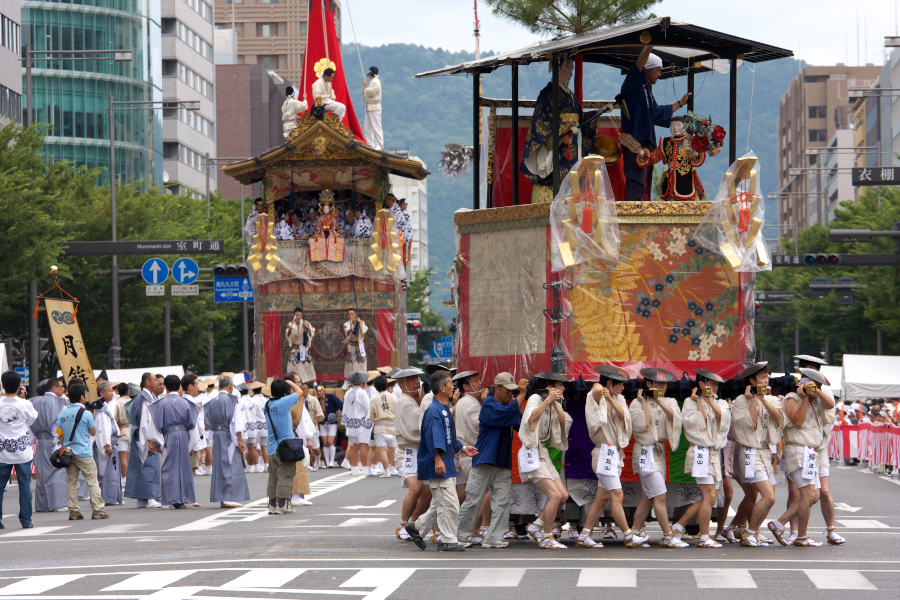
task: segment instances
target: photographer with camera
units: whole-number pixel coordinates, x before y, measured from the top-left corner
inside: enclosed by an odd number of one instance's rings
[[[68,500],[69,520],[83,520],[78,502],[79,474],[82,474],[87,484],[93,510],[91,519],[107,519],[108,515],[104,510],[105,506],[98,481],[97,466],[93,457],[91,436],[96,435],[96,423],[89,406],[96,407],[96,403],[89,403],[86,398],[87,388],[82,381],[75,379],[69,386],[68,394],[70,403],[58,416],[57,425],[60,430],[59,437],[60,444],[69,450],[71,461],[66,468],[68,483]]]

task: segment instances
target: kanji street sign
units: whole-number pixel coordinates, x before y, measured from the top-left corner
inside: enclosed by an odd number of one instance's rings
[[[215,302],[254,302],[254,296],[251,283],[249,277],[234,277],[232,278],[215,278],[214,283],[214,298]]]
[[[199,295],[199,285],[172,285],[170,288],[172,296],[195,296]]]
[[[98,256],[121,255],[192,254],[222,254],[224,250],[224,241],[219,239],[211,240],[167,240],[145,241],[74,241],[64,242],[67,256]]]
[[[851,176],[853,186],[900,185],[900,167],[854,167]]]
[[[145,288],[146,292],[146,296],[165,296],[165,285],[147,285]]]
[[[777,267],[790,266],[804,266],[803,259],[803,255],[795,254],[775,254],[773,257],[773,266]]]

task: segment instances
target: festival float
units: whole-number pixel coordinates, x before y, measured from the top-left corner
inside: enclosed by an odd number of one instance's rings
[[[328,67],[336,72],[332,84],[338,101],[347,107],[343,120],[311,100],[307,113],[300,115],[284,143],[262,154],[226,166],[222,171],[246,185],[262,181],[264,190],[264,209],[258,217],[247,264],[254,290],[255,370],[258,379],[283,376],[288,355],[283,333],[296,307],[303,309],[305,317],[316,329],[316,341],[309,350],[319,382],[343,382],[346,345],[341,328],[348,309],[355,308],[371,333],[365,337],[365,357],[369,370],[378,365],[406,366],[405,288],[410,276],[409,242],[395,226],[393,214],[382,204],[390,191],[389,174],[419,180],[428,176],[423,162],[373,148],[365,143],[346,84],[332,8],[321,2],[312,2],[306,61],[300,86],[306,98],[312,99],[311,85]],[[359,207],[372,214],[372,236],[363,240],[346,236],[341,230],[338,214],[349,206]],[[292,240],[276,240],[275,228],[282,210],[296,210],[316,224],[308,234]]]
[[[473,208],[454,215],[458,239],[454,297],[458,313],[456,355],[458,368],[483,371],[485,382],[502,370],[521,378],[545,371],[564,372],[573,382],[565,404],[574,421],[566,454],[556,458],[576,504],[590,503],[596,483],[584,415],[584,399],[599,365],[621,366],[635,378],[627,399],[634,398],[640,368],[660,367],[692,379],[697,368],[714,370],[726,378],[735,376],[754,355],[754,273],[771,267],[762,234],[764,199],[759,187],[759,162],[752,153],[738,157],[733,133],[737,128],[737,68],[741,60],[754,63],[792,56],[791,51],[662,17],[538,43],[523,49],[422,73],[416,76],[470,75],[473,95]],[[622,147],[638,151],[620,130],[621,99],[593,101],[581,98],[583,63],[606,65],[627,72],[646,44],[663,60],[661,79],[686,78],[687,92],[694,92],[694,75],[727,68],[731,82],[727,128],[694,114],[694,96],[689,97],[687,115],[655,152],[646,152],[645,161],[666,164],[658,200],[626,202]],[[582,108],[573,107],[568,95],[552,84],[549,104],[519,98],[518,68],[533,63],[549,63],[552,83],[558,82],[565,60],[574,60],[574,96]],[[670,487],[669,504],[684,505],[697,497],[682,466],[688,445],[684,438],[676,452],[667,447],[668,480],[685,484],[680,492]],[[703,155],[726,143],[730,166],[717,190],[713,181],[701,186]],[[511,99],[482,98],[480,79],[502,69],[511,70]],[[542,494],[528,485],[514,491],[515,513],[536,513]],[[626,505],[635,505],[641,494],[629,455],[621,478],[626,482]],[[523,165],[533,172],[543,164],[547,178],[537,184],[523,175]],[[548,116],[549,122],[535,128],[532,115],[520,116],[520,107]],[[594,142],[581,154],[584,140]],[[577,133],[569,124],[581,124]]]

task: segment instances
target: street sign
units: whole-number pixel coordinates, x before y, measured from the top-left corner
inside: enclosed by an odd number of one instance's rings
[[[412,334],[407,334],[407,354],[415,354],[417,351],[417,341],[416,336]]]
[[[755,299],[758,301],[768,302],[773,301],[785,301],[797,299],[798,294],[793,292],[785,291],[755,290]]]
[[[190,258],[185,257],[177,260],[172,267],[172,274],[173,278],[178,284],[185,285],[193,284],[197,280],[199,273],[199,267],[196,261]]]
[[[422,318],[421,313],[422,312],[408,312],[406,316],[407,320],[413,320],[420,319]]]
[[[30,386],[30,371],[29,367],[15,367],[14,370],[20,377],[21,381],[21,385],[26,386]]]
[[[773,257],[773,266],[777,267],[798,266],[796,267],[804,266],[802,255],[796,254],[775,254]]]
[[[419,333],[441,333],[445,330],[443,326],[423,326],[419,328]]]
[[[159,258],[152,258],[145,261],[142,267],[142,276],[145,282],[149,285],[159,285],[165,283],[169,275],[169,268],[166,262]]]
[[[879,167],[868,167],[852,168],[851,178],[853,186],[900,185],[900,167]]]
[[[452,359],[453,354],[454,340],[453,336],[444,336],[433,343],[431,354],[433,357],[439,360],[447,360]]]
[[[193,284],[195,285],[172,285],[170,288],[172,296],[199,296],[199,285]]]
[[[251,283],[248,277],[236,277],[232,278],[215,278],[214,283],[215,302],[239,302],[246,301],[250,302],[254,301],[254,295]]]
[[[168,240],[146,241],[74,241],[64,242],[67,256],[82,256],[135,255],[176,254],[222,254],[224,250],[224,241],[220,239],[212,240]]]
[[[165,296],[165,285],[147,285],[145,289],[146,291],[146,296]]]

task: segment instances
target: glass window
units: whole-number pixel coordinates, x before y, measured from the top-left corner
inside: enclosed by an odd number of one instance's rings
[[[826,106],[808,106],[808,114],[809,118],[826,118]]]

